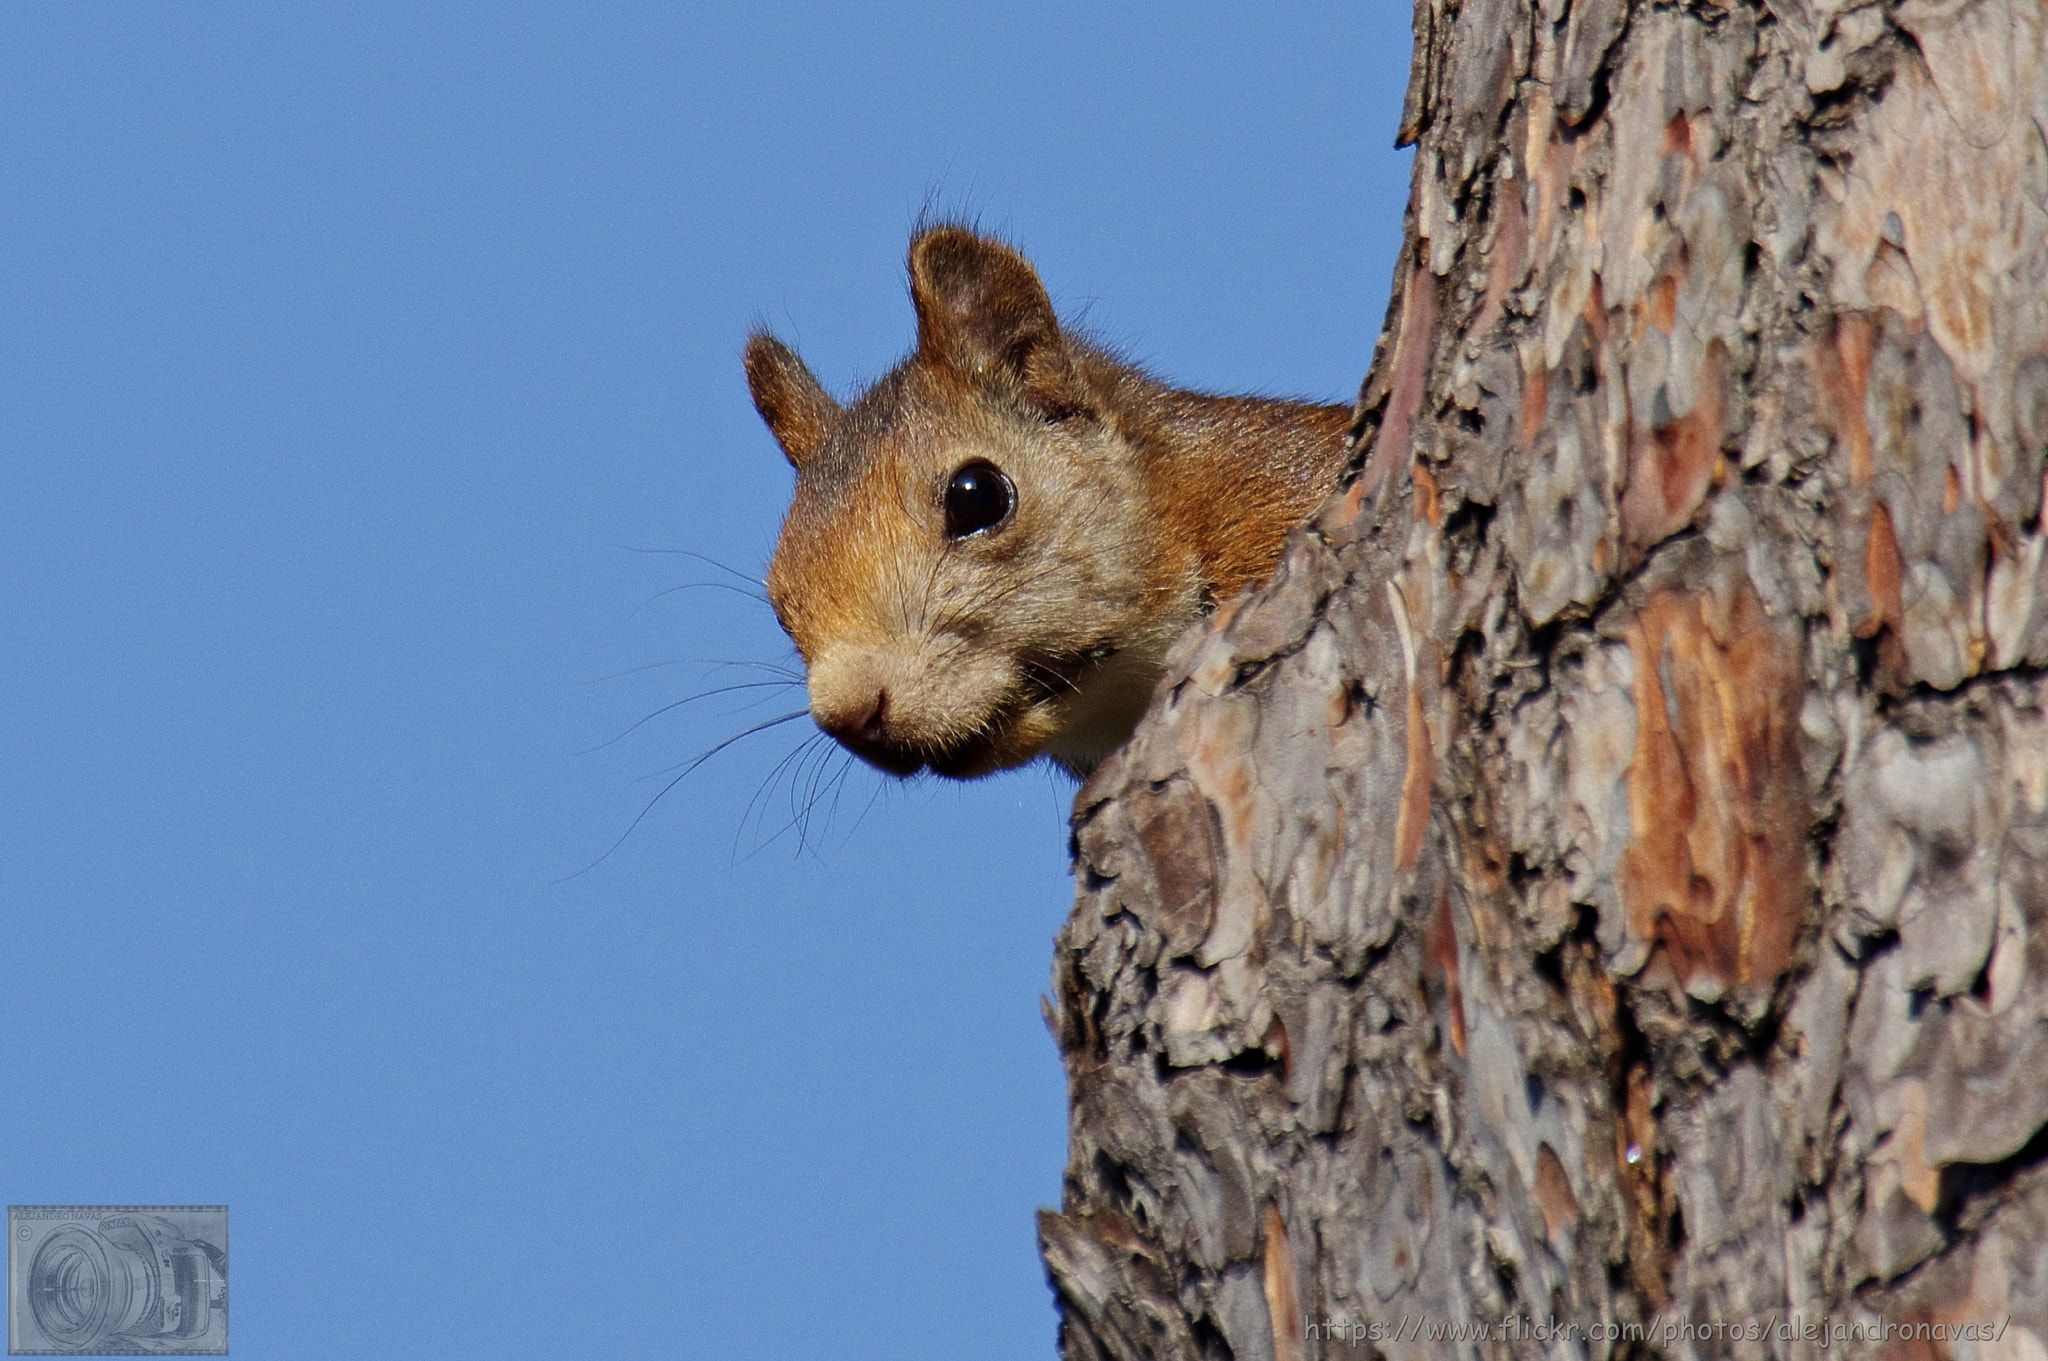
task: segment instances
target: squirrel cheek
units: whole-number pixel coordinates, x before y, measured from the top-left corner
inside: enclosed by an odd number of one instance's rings
[[[1046,704],[1035,704],[1024,710],[1016,717],[1005,734],[1002,745],[1007,749],[1002,765],[1018,764],[1037,755],[1060,734],[1061,719],[1054,707]]]

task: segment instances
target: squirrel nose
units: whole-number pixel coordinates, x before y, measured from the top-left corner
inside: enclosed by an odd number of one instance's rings
[[[859,734],[863,740],[878,744],[887,734],[888,693],[885,687],[876,691],[871,709],[861,723]]]
[[[818,727],[869,763],[893,774],[910,774],[923,763],[906,748],[912,733],[905,725],[905,691],[891,657],[878,650],[850,649],[826,653],[812,664],[808,678],[810,712]]]
[[[814,712],[814,717],[821,727],[836,737],[870,745],[883,743],[887,736],[888,691],[883,687],[875,687],[868,696],[842,708],[824,713]]]
[[[832,736],[856,745],[876,745],[885,741],[889,734],[889,694],[886,686],[874,681],[865,685],[833,687],[834,694],[813,694],[810,708],[815,722]]]

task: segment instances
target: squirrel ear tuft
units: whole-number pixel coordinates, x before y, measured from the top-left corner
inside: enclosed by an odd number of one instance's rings
[[[841,414],[840,405],[828,394],[796,353],[767,332],[756,332],[750,339],[743,354],[746,376],[754,404],[791,464],[800,471],[824,442]]]
[[[965,379],[1007,382],[1029,401],[1053,414],[1065,414],[1079,405],[1067,352],[1052,304],[1035,269],[1023,255],[1007,245],[959,226],[944,225],[924,230],[912,240],[909,256],[911,293],[918,320],[918,351]]]

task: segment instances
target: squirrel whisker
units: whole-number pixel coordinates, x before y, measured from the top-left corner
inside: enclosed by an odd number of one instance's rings
[[[688,557],[725,572],[747,583],[765,590],[766,584],[764,579],[750,575],[697,551],[677,548],[656,548],[619,544],[614,546],[629,552],[662,555],[672,555]]]
[[[663,705],[653,712],[636,721],[610,739],[571,754],[576,755],[588,755],[612,746],[654,719],[674,710],[702,700],[734,692],[765,689],[785,689],[801,686],[803,682],[797,679],[775,679],[764,681],[743,682],[717,687],[696,693]]]

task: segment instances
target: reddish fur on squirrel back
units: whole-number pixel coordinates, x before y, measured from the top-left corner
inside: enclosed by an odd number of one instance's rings
[[[822,728],[881,770],[971,778],[1045,755],[1083,775],[1131,732],[1161,674],[1166,648],[1194,619],[1272,572],[1285,536],[1326,493],[1345,458],[1350,407],[1178,391],[1062,330],[1036,270],[1012,247],[957,225],[938,225],[913,238],[908,263],[919,338],[914,353],[848,405],[833,400],[793,351],[763,332],[749,340],[744,363],[756,406],[798,473],[795,495],[768,576],[769,601],[807,664],[811,713]]]

